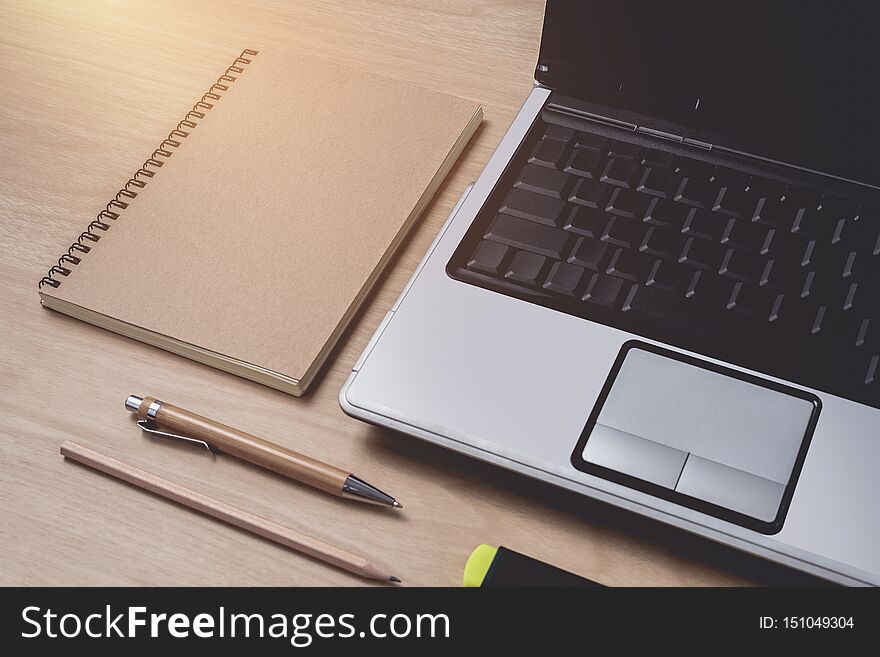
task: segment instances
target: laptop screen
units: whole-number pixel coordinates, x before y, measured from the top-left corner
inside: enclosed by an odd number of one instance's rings
[[[713,2],[689,0],[548,0],[536,79],[559,92],[614,109],[637,113],[639,124],[669,131],[670,123],[685,136],[880,186],[880,129],[880,40],[877,29],[880,13],[873,2],[819,2],[804,0]]]

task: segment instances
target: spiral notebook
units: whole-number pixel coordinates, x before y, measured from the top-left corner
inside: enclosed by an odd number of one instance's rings
[[[429,201],[480,122],[483,113],[479,104],[307,57],[247,49],[239,55],[40,281],[40,296],[45,307],[296,395],[305,391],[405,235]]]

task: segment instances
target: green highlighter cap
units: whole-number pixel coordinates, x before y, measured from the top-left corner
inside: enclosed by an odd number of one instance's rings
[[[480,544],[472,553],[468,559],[465,566],[463,580],[464,587],[480,587],[498,551],[498,548],[485,544]]]
[[[489,587],[493,588],[506,587],[597,587],[602,585],[595,582],[502,546],[494,547],[483,543],[475,549],[467,560],[464,571],[463,581],[464,587]]]

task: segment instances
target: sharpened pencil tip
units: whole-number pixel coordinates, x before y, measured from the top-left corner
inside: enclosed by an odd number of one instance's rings
[[[401,581],[400,579],[395,576],[390,576],[388,580],[396,583],[400,583]]]
[[[392,507],[395,508],[403,508],[403,505],[398,502],[399,501],[394,500],[392,503]]]

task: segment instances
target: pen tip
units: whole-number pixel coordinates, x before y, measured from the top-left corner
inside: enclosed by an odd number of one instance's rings
[[[400,579],[393,575],[389,577],[389,581],[397,583],[400,583],[401,581]]]
[[[395,508],[403,508],[403,505],[398,502],[399,501],[394,500],[392,503],[392,507]]]

